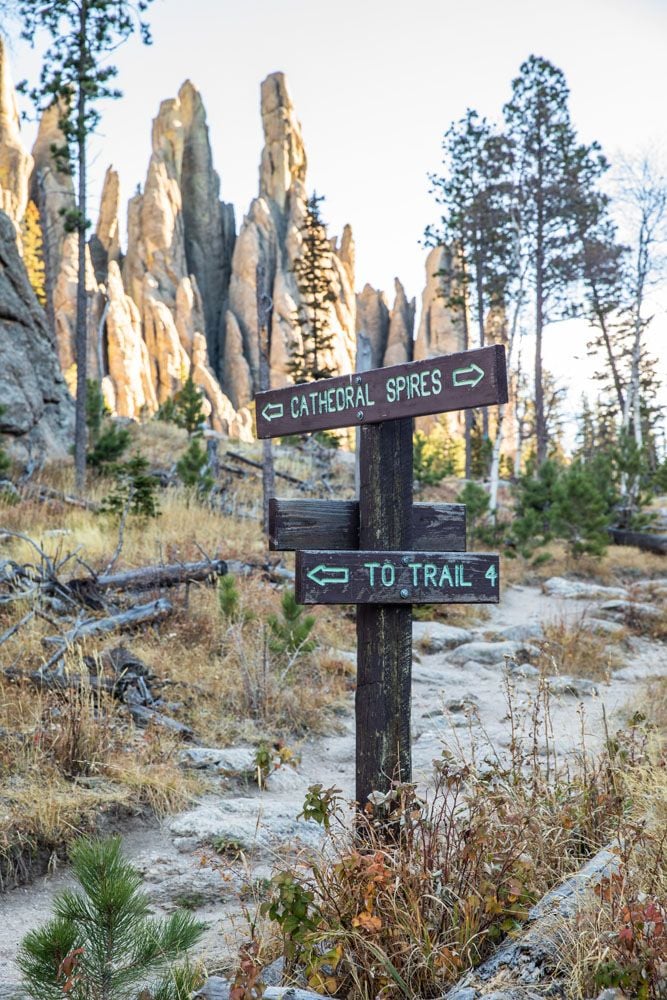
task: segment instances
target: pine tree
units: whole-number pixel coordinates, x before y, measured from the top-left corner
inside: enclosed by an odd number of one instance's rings
[[[486,339],[486,319],[492,309],[504,306],[508,286],[513,276],[512,225],[510,190],[510,148],[507,140],[474,110],[468,109],[464,117],[449,127],[443,141],[444,175],[430,174],[431,189],[443,213],[439,224],[426,229],[426,241],[431,245],[444,244],[452,249],[451,286],[448,303],[461,317],[464,335],[464,350],[473,346],[470,318],[477,327],[476,346],[484,346]],[[466,477],[473,475],[471,443],[473,414],[466,410]],[[482,412],[482,437],[488,440],[488,410]],[[484,448],[484,454],[490,459],[490,449]]]
[[[137,454],[126,462],[115,466],[116,485],[102,504],[101,511],[121,518],[126,512],[142,518],[157,517],[160,513],[157,496],[158,480],[148,472],[149,462],[144,456]]]
[[[585,553],[599,556],[604,554],[608,541],[608,531],[610,520],[604,499],[593,476],[582,462],[574,461],[561,472],[554,485],[552,521],[554,533],[559,537],[566,539],[572,555],[577,556]]]
[[[44,263],[42,230],[39,212],[34,202],[29,200],[21,225],[21,232],[23,251],[23,260],[30,283],[41,306],[46,307],[45,267]]]
[[[47,3],[36,3],[32,0],[18,0],[13,4],[21,19],[21,37],[33,45],[42,32],[50,36],[51,44],[44,54],[38,83],[30,88],[25,80],[18,89],[28,94],[39,112],[57,103],[60,111],[59,126],[64,138],[63,146],[52,148],[55,165],[63,173],[76,174],[78,189],[76,207],[65,212],[65,229],[78,234],[78,251],[75,350],[77,370],[75,424],[75,463],[77,488],[81,491],[85,487],[86,455],[87,328],[86,257],[87,203],[88,138],[100,122],[99,100],[119,98],[122,92],[110,85],[118,70],[109,61],[109,54],[138,30],[143,42],[147,44],[151,41],[148,25],[140,18],[153,0],[51,0]]]
[[[157,1000],[179,1000],[190,995],[197,984],[193,971],[186,966],[175,968],[173,963],[183,958],[202,936],[206,926],[181,910],[164,919],[153,917],[148,897],[140,891],[141,875],[122,855],[120,837],[104,840],[78,840],[71,849],[70,858],[77,887],[63,891],[54,900],[52,918],[41,927],[28,933],[20,945],[18,962],[28,994],[36,1000],[61,1000],[64,996],[78,1000],[129,1000],[133,997],[150,996]]]
[[[566,293],[581,274],[581,246],[578,237],[577,210],[588,193],[581,188],[585,178],[590,189],[596,169],[600,175],[607,167],[595,144],[589,147],[579,145],[571,122],[568,104],[569,92],[563,72],[546,59],[532,55],[521,66],[519,76],[513,81],[511,99],[504,108],[508,137],[512,144],[522,239],[531,268],[535,330],[535,432],[538,464],[544,462],[548,455],[548,433],[545,410],[545,389],[542,362],[544,328],[549,322],[566,316],[572,309]],[[574,168],[585,157],[591,169],[586,175]]]
[[[300,341],[295,348],[288,363],[288,369],[297,383],[332,377],[336,371],[327,363],[327,355],[334,345],[335,334],[330,325],[330,304],[336,300],[335,291],[332,248],[320,212],[320,204],[324,199],[314,192],[307,203],[305,216],[301,228],[301,251],[292,265],[301,299],[295,319],[300,329]]]
[[[200,435],[206,420],[203,405],[203,392],[195,385],[190,371],[187,379],[180,391],[174,396],[175,414],[175,423],[187,431],[190,436]]]
[[[293,591],[285,589],[281,601],[281,617],[270,615],[267,619],[271,636],[269,640],[269,647],[276,654],[292,657],[296,654],[306,654],[313,651],[316,647],[316,642],[309,638],[311,632],[315,624],[315,618],[311,615],[304,615],[304,607],[297,602]]]
[[[209,470],[207,453],[198,436],[193,436],[186,451],[177,462],[176,467],[177,474],[185,486],[194,489],[202,496],[210,493],[214,485],[214,480]]]

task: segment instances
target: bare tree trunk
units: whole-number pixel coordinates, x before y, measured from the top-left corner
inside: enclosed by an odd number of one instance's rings
[[[258,323],[259,351],[259,371],[260,391],[267,391],[270,387],[271,328],[273,303],[267,288],[266,266],[261,262],[257,265],[256,274],[256,288]],[[264,531],[268,534],[269,520],[269,499],[275,495],[275,473],[271,438],[263,439],[262,483],[263,481],[263,515]]]
[[[87,0],[80,0],[79,15],[79,55],[80,65],[77,110],[78,188],[77,222],[78,230],[78,262],[76,308],[75,354],[77,367],[75,413],[75,461],[76,489],[81,494],[85,489],[87,432],[86,421],[87,373],[87,307],[86,274],[86,95],[82,80],[85,76]]]

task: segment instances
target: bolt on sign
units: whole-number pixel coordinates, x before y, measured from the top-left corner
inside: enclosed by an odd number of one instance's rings
[[[499,599],[499,559],[496,554],[466,553],[464,505],[413,503],[412,437],[413,417],[504,403],[508,400],[505,348],[495,346],[263,392],[255,395],[257,435],[264,438],[360,425],[360,488],[358,501],[271,499],[269,506],[270,548],[296,551],[296,598],[303,604],[357,604],[356,795],[359,806],[365,808],[371,791],[387,792],[395,781],[411,781],[410,725],[412,605],[423,603],[497,603]]]

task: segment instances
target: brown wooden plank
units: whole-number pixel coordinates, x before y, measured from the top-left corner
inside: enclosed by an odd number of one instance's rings
[[[255,397],[257,437],[264,438],[351,426],[363,426],[380,422],[506,402],[508,398],[505,350],[500,344],[469,351],[258,393]]]
[[[355,700],[356,737],[356,801],[364,808],[372,791],[388,792],[394,782],[409,782],[411,778],[411,706],[412,618],[410,606],[385,605],[360,605],[357,609],[357,682]],[[397,549],[411,547],[412,515],[412,455],[413,429],[411,420],[397,420],[376,425],[362,426],[360,436],[360,476],[359,545],[369,549]]]
[[[327,500],[271,498],[269,505],[269,545],[272,550],[291,551],[303,549],[354,550],[359,548],[359,500]],[[415,549],[427,551],[466,551],[466,512],[463,504],[412,503],[412,544]]]
[[[296,559],[296,595],[299,602],[305,604],[459,603],[497,603],[499,598],[499,557],[494,554],[413,551],[368,551],[346,552],[321,550],[309,551],[299,550]]]

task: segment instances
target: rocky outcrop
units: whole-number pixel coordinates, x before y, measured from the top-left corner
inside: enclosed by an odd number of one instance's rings
[[[18,230],[27,205],[29,177],[32,165],[32,159],[23,146],[20,134],[20,123],[8,58],[4,44],[0,36],[0,209],[8,215]]]
[[[256,276],[258,264],[263,263],[273,304],[270,363],[272,385],[279,386],[288,382],[287,364],[300,334],[295,319],[300,299],[292,269],[301,247],[301,232],[307,196],[307,159],[300,127],[283,73],[273,73],[261,85],[261,110],[265,141],[260,163],[259,196],[253,201],[243,222],[234,248],[229,291],[229,306],[225,327],[235,340],[224,347],[224,388],[236,407],[244,406],[258,387],[259,359]],[[339,245],[333,241],[334,300],[330,305],[330,327],[336,334],[334,346],[326,362],[336,372],[353,371],[355,352],[354,246],[350,227],[345,228]],[[245,367],[236,360],[237,330],[240,335]]]
[[[414,331],[416,304],[414,299],[408,301],[405,291],[401,282],[396,277],[395,282],[395,297],[390,316],[386,348],[384,353],[383,364],[387,366],[413,361],[414,345]]]
[[[48,331],[44,312],[38,304],[19,255],[14,224],[8,214],[0,212],[0,397],[4,410],[0,417],[0,432],[8,436],[10,450],[17,459],[39,461],[46,455],[65,455],[73,437],[73,405],[61,372],[55,347]]]
[[[186,80],[175,99],[163,101],[153,125],[151,158],[144,190],[131,199],[128,210],[128,250],[123,269],[126,289],[142,311],[145,274],[149,274],[157,281],[152,294],[174,311],[181,281],[193,276],[201,295],[202,314],[199,320],[199,328],[206,338],[210,354],[217,366],[224,353],[224,305],[226,301],[234,237],[234,215],[232,207],[219,200],[219,178],[213,167],[205,113],[200,93]]]
[[[415,361],[444,354],[465,350],[465,333],[462,320],[456,315],[448,304],[448,299],[451,293],[451,282],[448,276],[451,268],[450,252],[444,246],[436,246],[429,252],[426,262],[426,283],[422,298],[421,318],[414,347]]]
[[[116,170],[109,166],[105,175],[100,202],[100,206],[96,230],[90,241],[90,251],[96,277],[99,282],[104,281],[110,262],[119,262],[120,258],[119,225],[120,201],[120,189],[119,176]]]
[[[384,293],[367,284],[357,298],[357,337],[366,344],[366,367],[374,368],[402,363],[413,360],[413,347],[415,312],[415,301],[408,301],[401,283],[396,277],[395,282],[395,298],[393,308],[389,310]]]
[[[42,233],[47,303],[47,310],[52,328],[55,329],[55,303],[56,289],[63,259],[63,246],[65,239],[65,213],[75,207],[74,187],[71,176],[58,170],[51,149],[53,145],[62,146],[64,138],[59,126],[60,109],[55,103],[43,113],[32,153],[34,165],[30,180],[30,197],[39,210]]]

